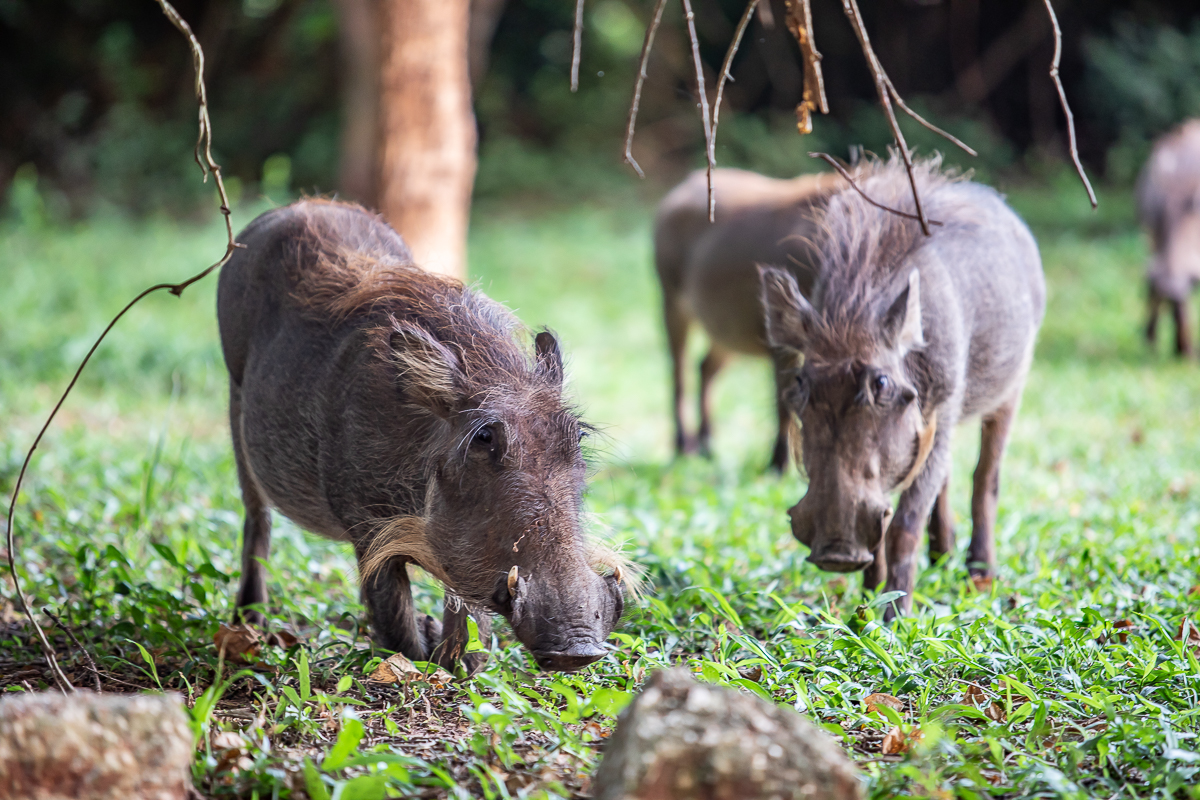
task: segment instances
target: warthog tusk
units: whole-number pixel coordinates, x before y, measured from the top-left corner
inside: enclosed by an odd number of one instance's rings
[[[894,509],[889,508],[882,513],[881,518],[882,523],[881,528],[882,535],[886,535],[894,515]]]
[[[519,567],[514,565],[508,573],[507,580],[507,588],[510,594],[515,595],[518,587]]]
[[[616,565],[614,568],[613,576],[615,580],[619,583],[623,582],[623,573],[622,569],[620,565]]]

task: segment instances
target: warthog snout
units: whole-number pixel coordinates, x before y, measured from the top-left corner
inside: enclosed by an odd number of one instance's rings
[[[789,510],[794,536],[812,550],[807,561],[826,571],[843,573],[863,570],[874,562],[874,554],[892,518],[893,510],[885,503],[864,501],[854,505],[849,523],[837,518],[836,509],[828,505],[821,507],[810,492]]]
[[[535,660],[542,669],[548,671],[575,671],[592,663],[610,652],[595,642],[582,642],[573,645],[566,651],[541,653],[534,651]]]
[[[514,566],[497,592],[497,609],[508,618],[519,640],[529,649],[540,668],[549,671],[574,671],[591,664],[611,651],[603,642],[623,613],[624,605],[620,570],[607,576],[590,573],[592,579],[579,583],[558,581],[554,575],[526,575]]]

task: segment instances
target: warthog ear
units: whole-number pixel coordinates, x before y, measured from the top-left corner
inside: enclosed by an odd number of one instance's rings
[[[552,332],[545,328],[535,336],[535,354],[537,371],[556,384],[562,384],[564,372],[562,356],[558,341]]]
[[[764,312],[767,345],[772,348],[802,351],[810,337],[816,318],[816,312],[802,294],[793,275],[786,270],[759,265],[758,269],[761,283],[761,301]]]
[[[884,315],[881,325],[884,339],[890,347],[904,352],[924,345],[920,295],[920,281],[918,269],[913,269],[909,274],[907,286],[903,290]]]
[[[454,408],[458,394],[458,379],[461,374],[458,360],[452,352],[422,327],[406,322],[396,323],[390,337],[391,359],[397,367],[397,379],[405,395],[410,401],[431,411],[441,417],[448,417]]]

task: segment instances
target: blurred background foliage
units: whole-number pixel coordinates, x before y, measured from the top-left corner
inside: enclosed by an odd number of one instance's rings
[[[189,54],[151,0],[0,0],[0,192],[9,213],[29,222],[78,217],[105,205],[140,213],[192,214],[212,195],[185,157],[195,137]],[[635,152],[651,180],[642,188],[620,162],[621,142],[642,36],[653,0],[589,0],[579,93],[569,92],[573,5],[569,0],[506,0],[476,93],[481,158],[475,193],[482,199],[589,196],[613,191],[655,194],[702,160],[703,136],[696,112],[690,56],[677,5],[670,2],[650,67]],[[981,151],[970,160],[916,125],[905,128],[921,150],[938,149],[987,180],[1039,170],[1063,157],[1062,118],[1046,72],[1054,48],[1040,0],[863,0],[863,9],[880,58],[910,103]],[[333,0],[179,0],[176,4],[204,44],[217,154],[236,199],[336,191],[345,86],[340,68],[338,18]],[[1063,77],[1078,117],[1081,152],[1089,168],[1118,185],[1131,182],[1154,137],[1184,117],[1200,115],[1200,11],[1193,0],[1057,0],[1064,36]],[[735,64],[720,129],[718,161],[783,176],[818,168],[806,153],[820,148],[844,157],[852,143],[882,152],[890,140],[860,51],[836,1],[817,0],[813,13],[833,112],[807,137],[796,136],[792,112],[803,86],[795,45],[782,26],[753,22]],[[742,0],[695,0],[697,25],[711,85],[743,6]],[[784,2],[772,0],[773,17],[782,23]]]

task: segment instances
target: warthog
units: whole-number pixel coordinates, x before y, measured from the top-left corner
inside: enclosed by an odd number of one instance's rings
[[[1046,300],[1039,252],[1030,231],[991,188],[945,177],[934,159],[919,165],[919,189],[930,218],[937,221],[930,237],[923,236],[917,222],[877,208],[848,188],[829,200],[819,241],[819,276],[809,303],[790,272],[765,268],[762,273],[768,339],[776,351],[804,356],[784,395],[788,405],[800,419],[803,461],[810,482],[807,493],[789,512],[794,537],[812,549],[808,559],[822,569],[843,572],[866,569],[865,587],[905,592],[898,611],[911,610],[919,531],[928,518],[931,560],[953,550],[953,528],[948,502],[951,433],[958,422],[970,417],[982,417],[982,446],[974,480],[969,568],[973,576],[992,576],[996,562],[993,538],[1002,454],[1019,402]],[[870,163],[859,172],[861,187],[874,200],[911,213],[913,205],[904,167],[895,160]],[[889,496],[901,493],[894,513]]]
[[[665,324],[672,361],[673,412],[677,455],[697,451],[710,456],[712,433],[710,391],[713,379],[734,353],[768,357],[770,353],[765,340],[757,270],[758,263],[780,265],[791,271],[805,292],[814,280],[812,240],[816,233],[812,213],[842,181],[835,175],[808,175],[785,181],[735,169],[717,169],[712,176],[717,204],[714,224],[708,221],[707,179],[704,171],[697,171],[669,193],[659,204],[655,228],[655,262],[662,289]],[[700,366],[699,427],[695,437],[689,434],[684,423],[686,347],[688,333],[693,321],[698,321],[710,339],[710,349]],[[787,467],[790,415],[785,406],[777,402],[779,426],[770,464],[779,472]],[[774,364],[777,384],[790,364],[776,360]]]
[[[1153,251],[1147,269],[1149,308],[1146,336],[1150,343],[1155,343],[1160,306],[1164,302],[1171,303],[1175,324],[1177,354],[1191,356],[1193,349],[1188,323],[1187,298],[1200,279],[1200,120],[1190,120],[1161,138],[1156,144],[1139,178],[1137,196],[1140,220],[1151,234]]]
[[[272,506],[309,531],[353,544],[377,645],[452,668],[468,640],[467,613],[474,615],[486,640],[492,611],[503,615],[543,669],[570,671],[605,655],[605,641],[623,612],[622,563],[615,554],[587,542],[580,522],[585,466],[579,443],[587,428],[563,399],[563,361],[554,335],[538,332],[532,356],[518,340],[519,325],[510,312],[475,290],[416,268],[402,239],[380,219],[353,205],[309,200],[260,215],[239,237],[243,245],[221,272],[217,306],[223,350],[230,377],[230,422],[245,510],[242,579],[236,602],[240,617],[261,625]],[[442,623],[414,612],[407,563],[416,564],[446,583],[447,597]],[[472,654],[465,666],[478,669],[485,657]]]

